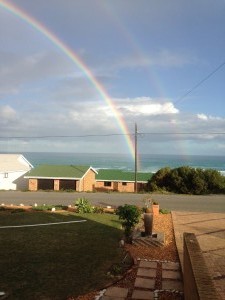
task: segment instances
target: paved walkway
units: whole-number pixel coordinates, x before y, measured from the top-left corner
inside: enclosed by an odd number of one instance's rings
[[[182,268],[183,266],[183,233],[185,232],[194,233],[196,236],[203,254],[204,258],[215,287],[221,299],[225,300],[225,213],[209,213],[201,212],[203,213],[191,212],[172,212],[175,236],[179,256],[181,263]]]
[[[128,299],[147,300],[158,299],[159,294],[162,292],[177,294],[183,294],[183,287],[181,269],[179,263],[163,261],[145,260],[139,260],[135,279],[133,288],[129,289],[115,286],[110,287],[105,290],[101,291],[99,295],[94,299],[99,300],[123,300]]]

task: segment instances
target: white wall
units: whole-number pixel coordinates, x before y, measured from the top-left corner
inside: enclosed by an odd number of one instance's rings
[[[5,178],[5,173],[0,173],[0,190],[14,190],[18,189],[19,190],[23,190],[28,189],[28,179],[24,179],[23,176],[27,171],[18,171],[16,172],[7,172],[8,176],[9,177]]]

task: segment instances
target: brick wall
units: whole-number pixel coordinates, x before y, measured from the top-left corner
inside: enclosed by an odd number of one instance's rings
[[[132,182],[127,182],[126,185],[122,185],[124,184],[121,182],[119,182],[118,185],[118,191],[123,192],[134,192],[134,183]]]
[[[184,253],[183,268],[184,290],[185,300],[214,300],[219,299],[204,260],[199,244],[194,233],[183,233],[184,243]]]
[[[55,191],[59,191],[60,187],[60,180],[58,179],[54,179],[54,189]]]
[[[85,175],[79,182],[78,189],[80,191],[93,191],[93,189],[95,185],[95,173],[94,171],[90,169]]]
[[[97,181],[96,180],[95,185],[96,190],[100,191],[104,191],[108,190],[112,191],[127,192],[134,192],[134,183],[128,183],[125,185],[122,184],[122,182],[111,182],[111,186],[106,186],[104,185],[104,181]]]
[[[37,191],[38,187],[38,180],[36,179],[29,179],[29,190],[32,191]]]
[[[104,181],[97,181],[96,180],[95,185],[96,190],[101,191],[112,190],[122,192],[134,192],[134,188],[135,184],[134,182],[127,182],[124,186],[122,182],[111,182],[111,186],[104,186]],[[146,184],[144,183],[138,183],[137,186],[138,191],[142,191],[145,188]]]
[[[98,191],[102,191],[113,190],[114,188],[114,186],[112,182],[111,186],[104,186],[104,181],[96,181],[95,184],[95,189]]]

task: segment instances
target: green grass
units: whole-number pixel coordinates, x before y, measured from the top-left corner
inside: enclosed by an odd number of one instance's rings
[[[57,213],[41,212],[20,212],[12,214],[10,211],[0,211],[0,226],[18,225],[69,221],[83,219],[87,219],[86,223],[76,223],[50,226],[6,229],[0,229],[0,291],[9,292],[9,300],[19,299],[58,300],[67,299],[68,296],[77,296],[93,290],[102,288],[110,281],[106,274],[112,265],[119,262],[122,256],[122,251],[118,246],[118,241],[122,234],[120,227],[121,225],[116,215],[108,214],[91,214],[79,215],[67,212],[61,214]]]

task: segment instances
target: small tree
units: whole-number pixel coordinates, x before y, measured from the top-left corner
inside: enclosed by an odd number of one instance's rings
[[[136,206],[132,205],[128,205],[126,204],[123,206],[119,206],[117,209],[116,213],[119,217],[120,220],[122,220],[122,225],[124,228],[124,230],[125,236],[128,242],[131,242],[132,240],[132,232],[135,225],[138,224],[141,214],[141,210]]]

